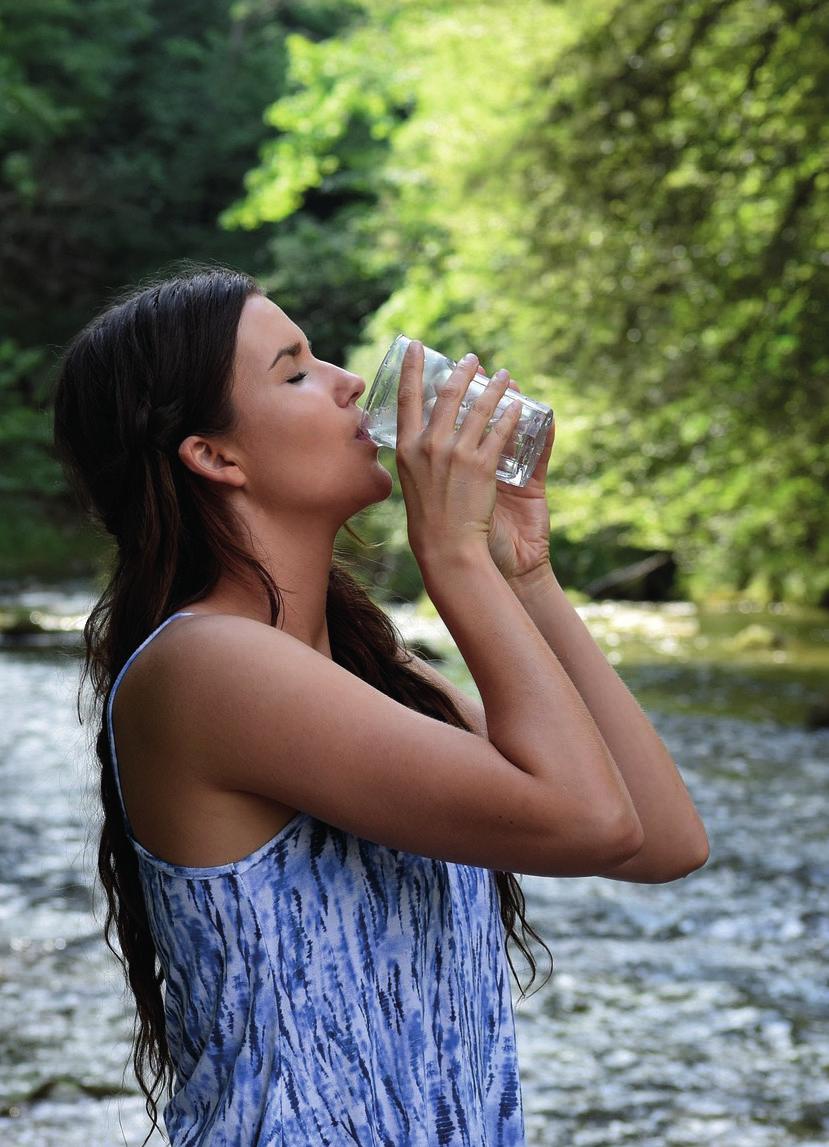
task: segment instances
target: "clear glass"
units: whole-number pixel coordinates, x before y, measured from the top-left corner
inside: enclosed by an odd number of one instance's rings
[[[485,430],[486,434],[512,401],[520,401],[522,409],[511,440],[498,459],[496,477],[507,484],[526,486],[543,449],[555,415],[551,408],[508,387]],[[365,400],[362,428],[377,446],[396,447],[397,393],[404,354],[411,340],[401,333],[395,338],[383,360]],[[427,425],[439,393],[456,365],[455,361],[424,345],[423,391],[424,425]],[[460,404],[454,430],[461,426],[471,405],[491,380],[481,372],[475,373]]]

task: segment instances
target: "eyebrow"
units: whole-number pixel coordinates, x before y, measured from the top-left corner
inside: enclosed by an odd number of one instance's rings
[[[288,346],[284,347],[279,350],[268,369],[272,369],[283,357],[287,356],[296,357],[300,352],[302,348],[300,342],[296,342]],[[307,339],[309,351],[312,351],[312,341]]]

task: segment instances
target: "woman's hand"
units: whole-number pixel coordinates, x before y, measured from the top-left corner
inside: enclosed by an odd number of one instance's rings
[[[486,557],[497,495],[495,474],[498,458],[513,437],[521,404],[515,403],[486,431],[507,386],[508,373],[497,374],[470,406],[456,432],[460,405],[479,364],[475,355],[466,356],[455,367],[436,398],[427,426],[423,427],[423,344],[412,340],[404,356],[398,393],[396,463],[406,508],[409,543],[421,569],[431,564],[445,564],[458,554],[481,553]]]
[[[549,430],[544,448],[526,485],[519,487],[496,479],[496,502],[491,521],[488,537],[488,545],[491,557],[504,577],[510,579],[549,565],[549,511],[546,500],[545,484],[547,468],[555,437],[555,421]],[[520,392],[520,388],[510,379],[509,388]]]

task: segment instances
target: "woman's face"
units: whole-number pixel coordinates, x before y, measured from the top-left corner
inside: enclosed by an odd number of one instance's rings
[[[303,332],[279,307],[263,296],[253,295],[245,303],[238,327],[232,398],[238,421],[228,438],[245,477],[245,490],[255,504],[292,516],[323,512],[343,521],[367,505],[388,497],[392,487],[391,474],[377,462],[378,448],[355,436],[363,412],[355,403],[367,386],[361,378],[339,367],[315,358]]]

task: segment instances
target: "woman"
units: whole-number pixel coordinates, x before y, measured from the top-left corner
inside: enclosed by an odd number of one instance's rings
[[[391,622],[333,557],[335,535],[354,513],[389,496],[393,483],[370,442],[357,436],[363,380],[314,356],[304,332],[242,273],[208,269],[143,288],[106,311],[78,335],[65,353],[55,399],[55,445],[86,504],[118,542],[114,572],[86,627],[87,664],[98,704],[103,823],[98,866],[138,1014],[133,1062],[155,1124],[157,1095],[170,1086],[164,1119],[172,1145],[513,1145],[525,1142],[505,944],[524,902],[513,872],[664,882],[706,862],[706,835],[678,771],[652,727],[563,596],[551,568],[544,482],[553,433],[529,484],[521,490],[495,481],[496,462],[514,417],[483,433],[509,378],[500,371],[456,434],[453,419],[478,360],[460,362],[425,431],[421,419],[422,347],[415,342],[407,355],[399,396],[397,461],[413,551],[425,584],[481,691],[482,706],[406,650]]]

